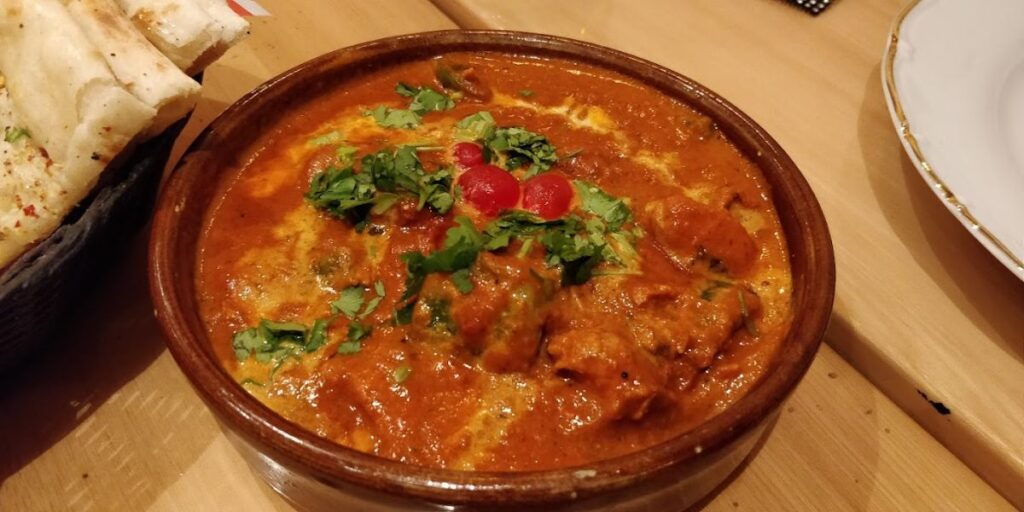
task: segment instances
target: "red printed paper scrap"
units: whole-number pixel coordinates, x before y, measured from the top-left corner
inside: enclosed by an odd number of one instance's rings
[[[268,16],[271,14],[268,11],[254,0],[227,0],[229,7],[241,16]]]

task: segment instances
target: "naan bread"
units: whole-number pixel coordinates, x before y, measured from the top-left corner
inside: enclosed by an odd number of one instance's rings
[[[216,22],[222,28],[220,43],[225,50],[236,43],[249,33],[249,24],[244,18],[240,16],[228,6],[226,0],[195,0]]]
[[[61,205],[68,194],[61,167],[53,163],[25,132],[22,124],[13,111],[13,104],[6,89],[0,86],[0,269],[5,266],[38,239],[50,233],[60,225],[65,213]]]
[[[146,135],[156,135],[189,113],[194,108],[201,86],[182,72],[141,34],[113,0],[60,0],[93,44],[99,51],[115,76],[134,96],[158,112]]]
[[[90,192],[105,167],[154,120],[157,111],[139,100],[118,82],[103,58],[59,0],[0,0],[0,71],[4,76],[19,128],[27,129],[34,143],[44,148],[50,160],[61,168],[58,184],[62,191],[59,198],[47,192],[45,204],[34,209],[52,211],[60,219]],[[34,241],[49,235],[54,226],[41,222],[22,230],[16,239]],[[7,218],[18,204],[0,203],[0,218]],[[0,267],[24,248],[12,254],[5,245],[0,251]],[[53,170],[39,174],[39,181],[52,178]]]
[[[117,0],[120,6],[149,40],[183,70],[190,75],[200,71],[222,55],[232,43],[246,33],[248,24],[224,5],[224,10],[214,4],[225,2],[208,0]]]
[[[194,106],[201,87],[184,73],[199,72],[248,32],[248,23],[232,11],[223,0],[0,0],[0,269],[7,265],[30,245],[48,236],[80,201],[88,195],[109,163],[135,142],[157,134],[186,115]]]

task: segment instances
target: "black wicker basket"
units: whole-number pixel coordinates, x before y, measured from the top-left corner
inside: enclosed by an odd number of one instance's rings
[[[0,330],[0,374],[24,359],[34,347],[51,337],[97,272],[96,268],[124,247],[126,243],[149,220],[164,169],[174,142],[188,119],[180,121],[155,138],[137,147],[129,159],[115,171],[109,183],[101,187],[76,209],[53,234],[18,258],[0,274],[0,319],[5,327]]]

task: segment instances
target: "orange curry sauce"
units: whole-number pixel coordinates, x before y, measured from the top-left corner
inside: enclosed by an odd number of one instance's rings
[[[226,174],[200,240],[197,280],[201,312],[223,366],[252,394],[286,418],[326,438],[358,450],[417,465],[469,470],[536,470],[575,466],[640,450],[694,428],[747,393],[767,369],[790,325],[790,273],[785,242],[762,174],[705,117],[677,101],[613,72],[573,62],[482,53],[448,55],[447,59],[469,66],[475,80],[493,94],[485,101],[461,94],[451,110],[425,113],[415,129],[382,127],[364,113],[382,104],[405,110],[410,100],[395,93],[396,82],[440,90],[431,61],[410,62],[360,76],[284,117],[254,146],[243,167]],[[407,325],[394,321],[408,274],[402,253],[439,251],[455,216],[467,216],[481,232],[493,218],[481,213],[454,192],[455,206],[444,215],[417,206],[415,196],[405,196],[358,231],[351,222],[314,207],[305,197],[314,175],[337,163],[337,146],[356,147],[355,172],[363,155],[405,144],[425,144],[419,156],[427,173],[449,166],[457,182],[461,172],[452,157],[454,123],[480,111],[490,112],[499,127],[521,127],[546,137],[562,158],[548,171],[585,181],[628,203],[633,218],[622,228],[631,241],[630,263],[603,262],[584,284],[561,285],[559,267],[545,262],[545,245],[514,238],[506,249],[480,252],[471,270],[472,291],[463,295],[446,272],[428,274]],[[326,343],[314,350],[267,361],[236,357],[232,337],[265,319],[309,325],[327,318]],[[378,282],[385,293],[374,311],[358,321],[333,311],[331,305],[347,287],[364,284],[369,301]],[[371,328],[356,350],[337,351],[355,321]],[[577,194],[572,211],[585,217]],[[512,172],[522,180],[525,167]]]

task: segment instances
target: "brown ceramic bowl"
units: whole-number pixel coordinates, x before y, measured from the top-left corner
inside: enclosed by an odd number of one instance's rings
[[[314,59],[264,84],[233,105],[200,136],[169,181],[160,200],[151,238],[150,275],[153,299],[172,354],[202,398],[215,413],[252,465],[282,495],[304,508],[344,510],[455,510],[496,509],[589,510],[614,506],[615,510],[682,510],[710,492],[742,462],[808,368],[818,348],[831,313],[834,290],[834,258],[826,222],[811,189],[790,158],[764,130],[731,104],[692,80],[642,59],[595,45],[551,36],[498,31],[444,31],[389,38],[344,49]],[[789,244],[793,281],[793,326],[770,370],[749,394],[698,428],[662,444],[629,455],[564,470],[510,473],[465,472],[417,467],[355,451],[322,438],[286,420],[257,401],[230,377],[215,357],[198,311],[194,278],[197,242],[203,217],[226,170],[238,166],[252,142],[284,113],[371,70],[452,51],[492,51],[573,59],[628,75],[709,115],[740,150],[760,166],[767,180]]]

